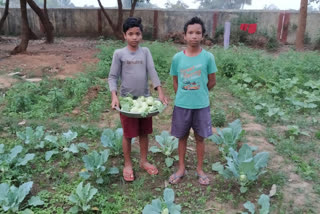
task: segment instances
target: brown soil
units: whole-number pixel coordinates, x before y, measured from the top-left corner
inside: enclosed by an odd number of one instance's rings
[[[7,75],[14,72],[20,72],[20,75],[26,75],[27,78],[32,78],[36,77],[41,78],[44,74],[59,78],[71,77],[77,73],[85,71],[87,65],[95,65],[99,60],[94,56],[98,51],[96,47],[99,41],[80,38],[56,38],[54,44],[46,44],[44,40],[40,40],[30,41],[28,48],[26,53],[17,55],[10,55],[10,51],[18,44],[19,40],[15,37],[2,37],[0,44],[1,48],[0,53],[0,88],[10,87],[16,80],[16,79]]]
[[[268,167],[271,170],[277,172],[283,172],[287,176],[288,180],[284,187],[282,191],[284,195],[284,202],[290,204],[290,203],[294,204],[294,207],[308,207],[310,203],[313,205],[316,210],[320,211],[320,206],[317,202],[319,198],[317,196],[314,192],[312,184],[306,181],[295,173],[295,166],[287,161],[275,151],[275,147],[270,143],[263,137],[257,137],[256,135],[257,131],[264,132],[265,128],[259,124],[254,122],[254,117],[250,116],[245,113],[244,112],[241,116],[247,119],[249,123],[242,125],[246,131],[246,135],[247,143],[251,146],[258,146],[258,152],[265,151],[270,152],[270,157]],[[250,134],[254,134],[254,136],[250,136]]]

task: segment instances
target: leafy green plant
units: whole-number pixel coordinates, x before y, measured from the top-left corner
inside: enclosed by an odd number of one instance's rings
[[[53,149],[45,153],[45,160],[49,161],[53,155],[57,154],[64,153],[64,157],[68,159],[72,153],[74,154],[79,153],[79,149],[82,148],[86,150],[88,150],[88,145],[84,143],[75,144],[73,143],[71,144],[72,141],[77,138],[77,133],[70,130],[68,132],[64,133],[61,135],[53,136],[55,135],[47,135],[45,136],[45,140],[51,143],[50,146]]]
[[[291,138],[295,138],[301,136],[299,135],[310,136],[307,132],[303,131],[300,130],[299,126],[295,125],[291,125],[287,126],[287,128],[286,135],[290,137]]]
[[[259,211],[260,214],[268,214],[270,210],[270,197],[268,195],[262,194],[259,198],[258,203],[261,207]],[[254,214],[256,209],[254,204],[252,202],[248,201],[242,205],[252,214]],[[242,212],[242,214],[249,214],[246,212]]]
[[[268,163],[269,156],[269,152],[261,152],[253,156],[252,148],[245,143],[240,149],[238,154],[233,148],[230,148],[230,156],[226,158],[227,162],[227,166],[225,167],[219,162],[213,164],[212,169],[220,174],[227,179],[231,179],[235,178],[241,186],[240,190],[242,194],[248,190],[247,185],[256,180],[257,180],[260,175],[266,172],[261,170],[266,167]]]
[[[25,131],[23,132],[18,132],[16,133],[17,137],[23,141],[24,143],[25,144],[30,146],[30,147],[35,149],[44,148],[44,142],[43,140],[45,132],[44,131],[44,127],[42,126],[37,126],[34,131],[32,128],[33,127],[26,127]]]
[[[91,184],[89,183],[84,186],[82,181],[81,183],[79,183],[76,189],[68,198],[73,204],[75,204],[69,211],[69,212],[74,213],[78,213],[80,210],[84,212],[89,211],[91,207],[89,204],[89,203],[93,197],[98,191],[96,188],[91,188]]]
[[[15,170],[13,169],[20,166],[25,166],[28,162],[34,159],[35,155],[36,154],[30,153],[25,154],[23,147],[19,145],[16,146],[9,151],[6,151],[4,147],[4,144],[0,144],[0,170],[3,174],[4,176],[5,174]]]
[[[175,196],[174,197],[174,192],[172,189],[168,188],[167,187],[164,191],[163,198],[158,198],[154,200],[152,200],[152,203],[145,206],[142,212],[144,214],[148,214],[152,213],[157,214],[180,214],[181,212],[181,206],[179,205],[174,204]]]
[[[81,178],[88,179],[91,177],[91,173],[93,174],[96,179],[96,183],[101,184],[104,182],[103,177],[102,177],[104,172],[106,171],[106,167],[105,166],[108,160],[109,156],[109,150],[104,150],[99,153],[96,151],[94,151],[87,155],[83,156],[82,160],[83,160],[85,167],[85,169],[84,169],[79,173]],[[107,174],[118,174],[119,172],[118,168],[116,167],[112,167],[107,169]]]
[[[226,121],[226,115],[223,109],[219,109],[211,111],[212,126],[213,125],[215,127],[223,127]]]
[[[161,135],[158,135],[154,138],[156,138],[156,140],[160,146],[160,148],[159,148],[156,146],[151,146],[149,150],[154,153],[160,152],[166,156],[165,162],[167,167],[171,167],[173,165],[174,158],[177,160],[178,160],[178,157],[176,156],[173,158],[171,156],[175,149],[176,150],[178,147],[178,139],[173,136],[170,135],[168,131],[162,131]]]
[[[112,129],[106,128],[108,129],[104,129],[101,136],[101,142],[103,146],[109,148],[111,152],[111,155],[115,155],[115,156],[119,155],[123,153],[122,146],[123,133],[123,129],[121,128],[119,128],[114,131]],[[134,142],[134,140],[131,141]]]
[[[21,184],[18,188],[13,185],[9,187],[9,184],[5,183],[1,183],[0,186],[0,204],[3,210],[6,211],[13,212],[17,212],[27,207],[28,206],[39,206],[44,204],[44,202],[38,197],[32,196],[29,200],[27,205],[23,207],[20,207],[25,198],[29,193],[32,187],[33,183],[32,181]],[[25,210],[25,212],[30,211],[27,213],[33,212],[30,210]]]
[[[244,129],[243,131],[242,128],[241,121],[238,119],[229,124],[228,127],[221,130],[222,129],[217,128],[217,131],[218,135],[214,134],[208,138],[210,140],[218,145],[219,145],[219,149],[223,154],[224,156],[228,156],[229,150],[231,148],[236,149],[237,145],[237,143],[242,137],[244,133]]]

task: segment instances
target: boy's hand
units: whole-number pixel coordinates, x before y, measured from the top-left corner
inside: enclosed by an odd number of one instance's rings
[[[159,96],[159,100],[164,104],[167,105],[168,104],[168,100],[166,96],[164,94],[161,86],[160,86],[157,88]]]
[[[114,110],[116,107],[120,107],[119,104],[119,100],[117,95],[115,94],[117,93],[112,92],[112,101],[111,106]]]

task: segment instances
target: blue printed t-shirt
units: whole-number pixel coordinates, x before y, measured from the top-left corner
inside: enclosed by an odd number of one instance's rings
[[[213,54],[203,49],[197,56],[191,57],[186,56],[183,51],[176,54],[173,58],[170,71],[170,75],[178,77],[178,87],[175,100],[175,104],[176,106],[188,109],[197,109],[204,108],[209,106],[209,93],[207,85],[208,81],[208,74],[211,74],[217,72],[217,68],[215,62]]]

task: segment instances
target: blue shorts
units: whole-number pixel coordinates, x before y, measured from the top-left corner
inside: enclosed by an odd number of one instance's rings
[[[171,134],[171,135],[180,138],[184,137],[185,135],[189,133],[191,127],[193,129],[195,133],[204,138],[206,138],[212,135],[212,127],[210,111],[210,106],[204,108],[198,109],[187,109],[175,106],[174,107],[172,119]]]

